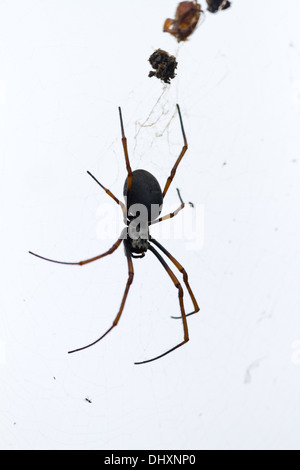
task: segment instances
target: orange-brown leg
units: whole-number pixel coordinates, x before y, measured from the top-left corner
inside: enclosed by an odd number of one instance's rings
[[[184,340],[180,343],[174,347],[170,349],[164,353],[151,359],[140,362],[136,362],[135,364],[142,364],[156,360],[170,353],[178,348],[182,346],[189,341],[188,327],[187,324],[186,317],[183,300],[183,291],[182,287],[180,283],[174,274],[160,254],[150,245],[149,245],[148,249],[153,253],[163,266],[167,272],[176,288],[178,289],[179,303],[180,304],[181,316],[183,323],[184,336]]]
[[[165,220],[172,218],[178,214],[186,205],[187,204],[183,203],[173,212],[166,215],[155,220],[150,222],[149,225],[153,225],[157,223],[159,223]],[[192,205],[191,203],[188,204]]]
[[[183,275],[183,279],[188,291],[194,306],[194,311],[188,314],[186,314],[186,318],[187,317],[196,313],[199,312],[200,309],[198,305],[194,295],[188,281],[188,275],[184,268],[160,243],[155,240],[152,237],[150,241],[158,247],[173,263],[182,274]],[[177,319],[182,318],[180,317],[171,317]]]
[[[178,214],[187,204],[183,202],[178,187],[177,190],[181,203],[181,204],[175,211],[149,223],[149,225],[153,225],[155,224],[163,221],[172,218]],[[194,207],[194,204],[191,202],[187,203],[192,207]]]
[[[182,120],[180,109],[178,103],[177,106],[180,122],[182,134],[184,142],[184,145],[180,154],[176,162],[171,171],[170,175],[167,180],[163,191],[163,196],[164,198],[173,180],[178,166],[188,148],[187,140],[186,138]]]
[[[132,183],[132,172],[129,159],[127,144],[127,140],[125,136],[123,121],[122,116],[121,108],[119,106],[119,112],[121,129],[122,139],[122,143],[124,151],[125,160],[127,172],[128,174],[127,193],[127,199]]]
[[[119,205],[121,206],[124,218],[126,221],[126,209],[124,203],[119,200],[110,190],[106,188],[97,180],[95,176],[90,173],[92,172],[86,171],[102,189]]]
[[[81,266],[97,260],[102,258],[113,253],[120,245],[122,241],[126,236],[127,227],[126,226],[121,233],[120,237],[114,245],[106,252],[102,254],[92,258],[83,261],[75,262],[67,262],[59,261],[47,258],[39,255],[30,251],[28,252],[31,254],[41,259],[55,263],[67,265],[79,265]]]
[[[125,292],[124,292],[120,308],[118,313],[111,327],[99,338],[95,341],[83,347],[70,351],[69,350],[69,354],[83,350],[88,348],[94,345],[100,341],[115,327],[116,327],[119,321],[123,311],[128,294],[131,285],[133,281],[134,273],[133,264],[130,251],[129,250],[126,245],[126,241],[124,241],[125,250],[126,258],[127,256],[128,268],[128,279],[126,285]]]

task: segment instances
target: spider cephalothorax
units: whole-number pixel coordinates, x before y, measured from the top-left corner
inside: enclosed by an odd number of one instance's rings
[[[125,197],[125,204],[118,199],[110,190],[106,188],[89,172],[88,173],[100,186],[121,208],[126,226],[118,239],[110,249],[102,254],[86,260],[77,262],[62,262],[43,257],[34,253],[30,253],[40,258],[60,264],[75,265],[84,265],[102,258],[113,253],[123,242],[128,266],[128,277],[120,308],[110,328],[97,340],[83,347],[70,351],[70,353],[86,349],[97,343],[109,333],[119,323],[134,275],[133,263],[132,258],[143,258],[148,251],[152,252],[167,272],[178,292],[181,316],[176,318],[181,318],[183,323],[184,339],[180,343],[163,353],[149,360],[136,363],[140,364],[158,359],[173,351],[186,343],[189,339],[187,321],[186,317],[199,311],[198,305],[188,281],[188,275],[183,267],[161,244],[150,236],[149,231],[150,226],[173,217],[186,206],[185,205],[177,189],[181,204],[174,212],[159,218],[164,198],[173,180],[178,166],[188,147],[183,125],[179,106],[177,106],[184,143],[181,153],[175,163],[162,191],[158,182],[152,174],[145,170],[131,170],[127,147],[127,142],[124,131],[121,109],[119,109],[123,147],[127,171],[127,177],[125,181],[123,193]],[[175,266],[183,276],[183,280],[193,303],[194,311],[186,315],[183,300],[183,290],[181,284],[160,253],[156,248],[162,252]]]
[[[139,216],[128,221],[127,244],[131,252],[133,257],[143,257],[147,251],[149,246],[149,230],[148,221],[139,220]],[[141,256],[134,256],[136,255],[143,255]]]

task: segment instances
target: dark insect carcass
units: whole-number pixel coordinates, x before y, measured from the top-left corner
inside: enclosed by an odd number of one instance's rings
[[[170,80],[174,78],[176,69],[178,64],[175,57],[169,54],[165,51],[161,49],[158,49],[150,56],[149,61],[151,65],[155,71],[149,71],[149,77],[155,76],[159,79],[168,84],[170,84]]]

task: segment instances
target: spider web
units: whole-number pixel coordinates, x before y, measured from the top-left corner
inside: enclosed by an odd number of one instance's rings
[[[162,32],[163,20],[175,14],[175,2],[97,2],[16,0],[0,2],[1,66],[0,77],[1,259],[0,338],[1,400],[0,447],[4,449],[262,449],[299,448],[298,436],[299,410],[299,199],[299,1],[291,0],[288,6],[278,2],[232,1],[232,8],[214,15],[206,15],[205,21],[179,49],[175,39]],[[109,327],[119,307],[127,276],[126,260],[121,248],[113,255],[85,268],[55,266],[28,257],[28,249],[50,257],[74,261],[102,253],[116,240],[100,240],[96,229],[104,219],[103,204],[115,205],[85,173],[89,170],[121,199],[125,174],[117,107],[122,108],[132,167],[149,169],[163,184],[183,144],[175,104],[180,104],[189,145],[188,153],[181,163],[165,204],[178,207],[177,186],[184,199],[204,206],[204,244],[202,250],[187,250],[183,239],[170,239],[165,246],[185,267],[202,312],[189,319],[190,343],[151,365],[134,367],[132,363],[163,352],[182,339],[182,322],[169,319],[179,310],[176,290],[152,255],[135,262],[135,278],[120,324],[103,342],[83,353],[69,357],[66,350],[91,342]],[[178,56],[177,76],[168,88],[149,75],[148,57],[158,46]],[[171,223],[182,225],[183,214],[179,215]]]

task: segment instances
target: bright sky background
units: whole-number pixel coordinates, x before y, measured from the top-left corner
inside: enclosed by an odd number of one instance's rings
[[[0,0],[0,139],[1,281],[0,315],[0,449],[299,449],[300,339],[299,243],[300,175],[300,0],[234,0],[230,9],[215,15],[209,14],[187,42],[179,46],[175,39],[161,30],[165,18],[174,16],[177,3],[172,0],[135,0],[107,2],[99,0]],[[166,211],[178,208],[177,186],[184,200],[196,204],[153,233],[185,267],[202,312],[189,319],[190,343],[156,362],[136,367],[133,362],[157,356],[183,339],[182,323],[169,317],[179,313],[177,291],[151,252],[142,260],[134,260],[135,278],[119,326],[97,346],[75,355],[67,355],[67,350],[92,342],[109,328],[118,310],[126,283],[127,267],[122,247],[114,255],[84,267],[54,265],[28,255],[28,250],[59,260],[78,261],[104,252],[116,241],[122,219],[120,210],[85,172],[89,170],[120,199],[126,174],[117,107],[122,108],[132,167],[146,169],[156,175],[162,187],[183,145],[175,103],[180,104],[189,147],[166,198]],[[167,88],[156,78],[149,78],[149,55],[159,47],[178,57],[177,76]],[[191,238],[191,215],[193,211],[197,238]],[[190,311],[191,303],[186,294],[186,310]]]

